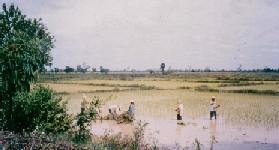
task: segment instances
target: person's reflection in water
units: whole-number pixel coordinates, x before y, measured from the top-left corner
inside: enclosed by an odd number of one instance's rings
[[[213,146],[216,142],[217,144],[216,133],[217,133],[216,130],[216,124],[217,120],[210,120],[210,149],[212,150],[213,148]]]
[[[215,136],[216,134],[216,124],[217,120],[210,120],[210,136]]]
[[[179,145],[181,145],[181,141],[180,143],[181,137],[181,125],[177,125],[176,128],[175,138],[176,136],[175,141],[175,143]]]

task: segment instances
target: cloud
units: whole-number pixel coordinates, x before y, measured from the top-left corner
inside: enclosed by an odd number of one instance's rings
[[[235,69],[241,64],[246,68],[262,68],[266,66],[277,68],[279,63],[277,59],[279,47],[278,43],[279,27],[279,2],[270,0],[266,1],[231,0],[221,1],[211,0],[207,1],[197,0],[186,1],[180,0],[176,1],[164,0],[150,0],[133,1],[121,0],[103,1],[83,0],[78,2],[73,0],[65,0],[57,1],[53,0],[47,1],[26,0],[24,1],[12,1],[29,17],[41,17],[48,27],[50,31],[56,38],[56,48],[51,51],[54,57],[54,66],[61,67],[68,65],[74,67],[78,64],[86,63],[97,68],[101,65],[108,68],[115,69],[123,69],[129,66],[136,69],[158,68],[161,62],[165,62],[167,66],[184,69],[190,67],[203,69],[207,67],[214,69]]]

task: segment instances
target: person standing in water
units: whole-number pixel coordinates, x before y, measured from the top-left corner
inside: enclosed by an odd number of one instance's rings
[[[181,104],[181,100],[178,100],[177,103],[178,105],[176,109],[177,114],[177,118],[178,122],[176,123],[182,123],[183,115],[184,111],[184,107],[182,103]]]
[[[210,102],[210,120],[212,120],[213,115],[215,118],[216,120],[217,118],[216,108],[220,107],[220,105],[218,105],[216,101],[214,96],[212,96],[212,98]]]
[[[128,111],[134,116],[135,114],[135,106],[134,101],[131,101],[129,107]]]
[[[84,113],[85,109],[87,108],[88,102],[86,99],[86,98],[85,94],[82,99],[81,106],[81,113]]]

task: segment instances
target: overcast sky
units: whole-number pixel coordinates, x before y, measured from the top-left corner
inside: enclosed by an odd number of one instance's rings
[[[76,68],[77,65],[84,62],[92,67],[99,69],[99,65],[112,70],[134,69],[139,70],[158,68],[163,61],[166,65],[166,68],[181,69],[197,68],[204,69],[208,67],[211,69],[236,69],[241,63],[243,69],[263,68],[266,66],[272,68],[279,68],[279,0],[136,0],[34,0],[0,0],[8,4],[13,3],[20,8],[22,12],[30,18],[42,18],[43,23],[45,23],[51,33],[56,38],[55,47],[52,51],[54,67],[65,68],[66,65]]]

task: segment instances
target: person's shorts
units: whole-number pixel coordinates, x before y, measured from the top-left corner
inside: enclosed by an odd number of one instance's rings
[[[177,120],[182,120],[182,116],[179,114],[177,114]]]

